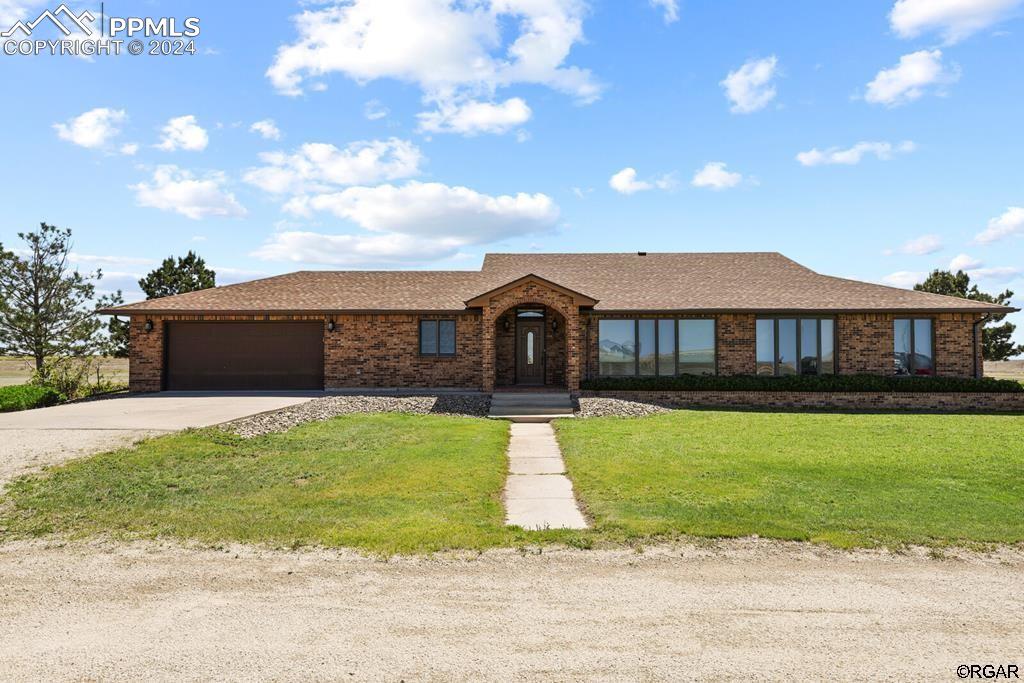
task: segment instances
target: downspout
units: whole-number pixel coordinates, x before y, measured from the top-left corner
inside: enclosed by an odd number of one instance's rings
[[[990,319],[991,314],[985,312],[972,326],[973,353],[974,367],[974,378],[981,378],[983,375],[983,365],[980,356],[983,356],[983,347],[979,351],[979,327]]]

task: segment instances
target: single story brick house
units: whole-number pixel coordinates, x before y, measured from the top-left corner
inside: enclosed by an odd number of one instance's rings
[[[1016,309],[818,274],[778,253],[641,253],[487,254],[480,271],[305,271],[105,309],[103,313],[131,317],[130,386],[132,391],[239,389],[452,388],[488,391],[509,386],[561,387],[577,393],[582,379],[605,376],[650,376],[683,374],[766,375],[838,373],[981,376],[981,325],[988,316]]]

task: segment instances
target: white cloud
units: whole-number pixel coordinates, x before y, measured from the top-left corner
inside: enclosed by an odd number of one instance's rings
[[[657,9],[659,8],[663,10],[663,16],[665,24],[670,24],[676,22],[679,18],[679,13],[678,0],[650,0],[651,6]]]
[[[198,124],[195,115],[188,115],[170,119],[162,129],[162,137],[158,148],[167,151],[173,151],[179,149],[194,151],[201,151],[207,147],[209,141],[207,132]]]
[[[482,243],[533,232],[553,226],[559,212],[552,199],[544,194],[525,194],[492,196],[479,193],[466,187],[410,181],[401,187],[387,184],[371,187],[350,187],[340,192],[301,197],[289,203],[289,210],[300,215],[310,215],[313,211],[326,212],[352,221],[364,229],[374,232],[393,232],[414,236],[453,236],[471,243]]]
[[[725,162],[709,162],[702,168],[697,171],[691,181],[691,185],[695,187],[708,188],[715,190],[721,190],[733,187],[739,184],[744,179],[740,173],[727,171]]]
[[[144,266],[151,265],[155,263],[152,259],[144,257],[116,256],[110,255],[95,255],[72,252],[67,255],[70,261],[77,264],[87,264],[99,266],[112,266],[119,267],[130,266]]]
[[[777,57],[773,55],[759,60],[749,60],[738,69],[729,73],[720,84],[725,90],[727,97],[731,103],[730,111],[734,113],[750,113],[763,108],[776,96],[776,90],[771,81],[777,75]]]
[[[637,192],[644,191],[656,188],[664,190],[676,188],[677,182],[673,174],[666,174],[658,178],[649,181],[637,179],[637,171],[631,167],[626,167],[613,175],[609,180],[609,186],[621,194],[631,195]],[[576,194],[582,198],[581,192]]]
[[[242,178],[248,183],[275,194],[330,191],[334,186],[364,184],[410,177],[418,174],[423,157],[419,149],[411,142],[394,138],[386,140],[360,141],[351,143],[344,149],[325,143],[305,143],[291,155],[280,152],[264,153],[259,156],[267,165],[249,169]]]
[[[943,242],[939,236],[932,234],[926,234],[906,242],[897,249],[888,249],[883,252],[886,255],[891,255],[897,253],[911,255],[927,255],[935,253],[943,248]]]
[[[631,167],[626,167],[609,178],[609,186],[618,192],[624,194],[632,194],[637,192],[651,189],[653,186],[650,182],[636,180],[637,173],[635,169]]]
[[[905,141],[895,145],[888,142],[876,142],[862,141],[846,149],[832,147],[822,150],[815,148],[805,152],[798,153],[796,158],[803,166],[814,166],[828,164],[842,164],[851,165],[858,164],[864,155],[873,154],[878,160],[890,160],[894,152],[909,153],[915,149],[914,143],[910,141]]]
[[[221,217],[238,217],[246,215],[246,210],[236,200],[233,194],[224,190],[226,179],[223,173],[211,173],[201,178],[197,178],[190,172],[173,165],[163,165],[157,167],[150,182],[142,182],[128,187],[136,192],[136,202],[141,206],[176,212],[192,219],[199,219],[212,216]]]
[[[460,247],[460,242],[442,239],[417,239],[395,234],[378,235],[327,234],[308,231],[288,231],[275,234],[264,244],[250,255],[263,260],[341,266],[360,266],[370,264],[424,264],[454,255]]]
[[[1012,14],[1022,4],[1021,0],[897,0],[892,9],[889,16],[891,27],[901,38],[914,38],[925,32],[936,30],[940,32],[947,44],[952,44],[996,23]]]
[[[345,264],[402,262],[427,262],[454,255],[465,246],[484,244],[504,239],[549,231],[555,226],[560,210],[550,197],[542,194],[486,195],[465,187],[411,181],[401,186],[350,187],[340,192],[298,197],[287,203],[286,210],[302,217],[321,212],[351,221],[370,234],[334,235],[294,230],[277,233],[252,255],[263,259],[318,263]]]
[[[386,77],[417,84],[430,101],[446,99],[460,91],[474,95],[493,93],[497,88],[519,83],[544,85],[590,103],[600,95],[601,87],[588,70],[565,64],[573,45],[583,41],[583,18],[588,8],[579,0],[485,0],[463,3],[434,0],[354,0],[300,13],[294,19],[299,39],[280,48],[266,74],[278,92],[292,96],[302,93],[305,80],[338,72],[360,83]]]
[[[210,268],[215,271],[217,283],[219,285],[233,284],[263,277],[269,275],[267,272],[259,270],[243,269],[214,264]]]
[[[995,282],[1006,282],[1017,278],[1022,272],[1021,268],[1006,266],[999,267],[980,267],[971,269],[966,272],[973,280],[987,280]]]
[[[984,264],[979,260],[964,253],[961,253],[956,256],[950,261],[949,270],[953,272],[962,271],[960,270],[967,271],[981,267]]]
[[[383,105],[378,99],[373,99],[366,102],[363,109],[364,117],[369,120],[379,120],[387,117],[390,112],[388,108]]]
[[[271,140],[280,140],[281,133],[273,119],[263,119],[252,124],[249,128],[250,132],[254,132],[260,134],[264,139]]]
[[[987,244],[1000,240],[1013,235],[1024,235],[1024,207],[1009,207],[1004,213],[997,217],[990,219],[985,230],[975,236],[976,243]]]
[[[917,99],[924,95],[930,87],[954,82],[959,79],[959,71],[957,67],[947,68],[942,64],[942,50],[922,50],[901,56],[898,64],[891,68],[881,70],[867,86],[865,101],[890,106],[898,106]]]
[[[927,275],[926,273],[909,271],[898,271],[882,277],[881,282],[888,285],[908,289],[912,289],[914,285],[923,281]]]
[[[517,96],[498,103],[470,100],[460,102],[448,101],[439,102],[437,111],[418,113],[420,131],[439,133],[456,133],[471,136],[481,133],[503,134],[529,120],[532,114],[531,110],[524,100]]]
[[[69,120],[65,123],[52,124],[59,137],[80,146],[92,149],[101,148],[110,140],[120,134],[120,126],[127,117],[125,110],[116,110],[108,108],[95,108]]]
[[[119,150],[120,154],[127,156],[134,156],[137,152],[140,146],[136,143],[127,143],[120,146]]]

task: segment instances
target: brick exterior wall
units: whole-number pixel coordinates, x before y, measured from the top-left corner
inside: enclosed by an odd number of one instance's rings
[[[890,314],[841,314],[835,317],[838,352],[838,373],[843,374],[892,374],[894,370],[894,319],[901,316]],[[980,354],[980,342],[976,347],[973,332],[973,323],[980,318],[974,314],[946,313],[923,316],[933,319],[936,375],[970,377],[975,373],[975,354]],[[716,318],[716,348],[718,375],[753,375],[756,370],[756,316],[752,314],[718,314]],[[695,317],[700,316],[612,315],[589,313],[584,337],[586,344],[585,377],[598,377],[598,319],[604,318]]]
[[[566,344],[567,338],[564,317],[549,307],[545,307],[545,337],[544,341],[546,356],[544,384],[551,386],[565,386],[566,368]],[[495,333],[495,386],[510,386],[516,384],[516,359],[515,355],[516,331],[516,309],[512,308],[497,318]],[[552,330],[551,325],[552,320],[557,320],[558,330]],[[505,321],[507,321],[510,329],[505,330]]]
[[[131,321],[129,365],[131,392],[159,391],[162,387],[164,355],[164,322],[180,320],[224,321],[289,321],[316,320],[324,323],[324,356],[325,388],[391,388],[396,387],[481,389],[481,360],[480,315],[473,313],[455,315],[430,315],[396,314],[335,316],[336,331],[327,332],[327,316],[150,316],[132,316]],[[452,357],[419,356],[419,319],[456,319],[456,355]],[[152,320],[155,328],[147,334],[144,329],[145,320]]]
[[[461,388],[478,390],[481,386],[481,319],[479,314],[469,313],[457,315],[426,315],[404,314],[347,315],[335,316],[336,331],[325,335],[325,385],[326,389],[343,388],[387,388],[398,387],[421,388]],[[452,357],[419,355],[419,319],[450,319],[456,319],[456,354]]]
[[[706,391],[651,392],[635,391],[582,391],[580,397],[601,397],[650,403],[673,408],[706,407],[769,409],[808,409],[874,411],[972,412],[1024,412],[1024,393],[950,392],[923,393],[919,392],[774,392]]]
[[[181,320],[316,320],[324,322],[325,386],[329,388],[445,387],[490,390],[495,385],[514,384],[514,317],[511,330],[506,334],[499,320],[506,315],[514,316],[515,307],[540,303],[548,307],[546,383],[577,390],[579,378],[598,376],[598,318],[659,317],[619,315],[611,316],[574,310],[570,296],[530,281],[517,288],[497,294],[482,311],[445,315],[387,314],[335,316],[337,331],[327,333],[325,316],[131,316],[129,368],[131,392],[160,391],[163,374],[164,321]],[[845,314],[837,316],[838,369],[841,374],[890,374],[893,370],[893,318],[892,314]],[[977,315],[950,313],[933,315],[937,374],[949,376],[971,376],[975,370],[975,356],[980,357],[980,340],[974,340],[973,327]],[[748,314],[721,314],[716,317],[718,373],[722,375],[753,374],[755,370],[755,316]],[[456,319],[457,354],[451,358],[419,356],[418,322],[421,318]],[[154,329],[147,334],[143,327],[147,319],[154,321]],[[549,328],[552,317],[560,321],[557,333]]]
[[[507,312],[520,306],[543,305],[561,316],[564,333],[565,360],[563,364],[565,375],[564,384],[570,392],[577,392],[579,387],[582,347],[579,329],[580,314],[572,296],[547,286],[540,282],[529,280],[517,286],[496,293],[488,298],[482,309],[483,316],[482,333],[483,338],[481,363],[483,370],[483,390],[492,391],[498,379],[497,350],[498,320]]]
[[[153,318],[153,330],[147,333],[144,328],[146,322],[149,318],[134,315],[130,318],[129,333],[129,391],[134,392],[152,392],[161,390],[163,377],[163,358],[164,328],[161,319]]]
[[[495,380],[496,386],[510,386],[515,384],[516,361],[515,356],[515,336],[516,332],[515,325],[516,320],[515,309],[504,312],[496,321],[495,338]],[[509,326],[508,331],[504,330],[505,320]]]
[[[717,359],[718,375],[751,375],[756,373],[756,316],[749,314],[730,314],[717,316],[716,330],[717,338]]]

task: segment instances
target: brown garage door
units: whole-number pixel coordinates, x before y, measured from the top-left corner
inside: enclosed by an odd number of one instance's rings
[[[323,329],[321,323],[261,322],[170,322],[166,329],[166,388],[170,390],[218,390],[323,389]]]

